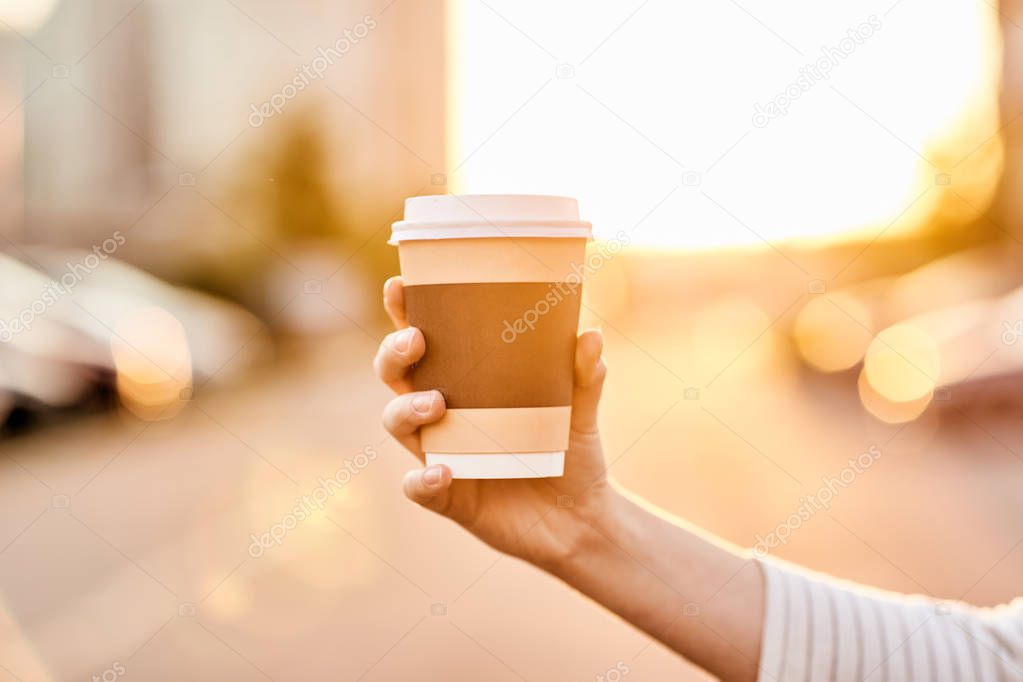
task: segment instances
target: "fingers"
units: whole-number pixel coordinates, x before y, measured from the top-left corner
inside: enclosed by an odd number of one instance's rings
[[[405,311],[404,296],[404,286],[401,276],[395,276],[390,278],[385,282],[383,290],[384,298],[384,306],[387,313],[397,329],[401,329],[408,326],[408,322]]]
[[[573,431],[581,433],[595,433],[597,429],[597,418],[598,406],[606,373],[606,366],[601,356],[603,348],[603,338],[600,330],[587,330],[580,334],[577,341],[575,364],[575,374],[573,394],[573,405],[571,423]]]
[[[409,367],[420,360],[425,352],[425,340],[422,334],[417,328],[407,327],[387,335],[379,347],[374,362],[375,371],[379,377],[383,381],[397,393],[406,393],[412,390],[412,386],[408,376]]]
[[[423,455],[420,445],[419,428],[423,425],[438,421],[444,414],[446,409],[443,397],[439,391],[426,391],[422,392],[408,393],[394,398],[385,408],[383,414],[383,425],[392,436],[414,454],[422,459]]]
[[[452,478],[450,470],[444,465],[432,465],[426,468],[409,471],[405,476],[403,482],[403,489],[406,496],[412,501],[436,512],[443,513],[449,508],[450,488]]]

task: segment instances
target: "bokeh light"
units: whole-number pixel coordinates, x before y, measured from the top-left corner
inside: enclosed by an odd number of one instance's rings
[[[907,324],[898,324],[880,332],[867,349],[864,364],[864,375],[871,388],[887,400],[900,403],[918,401],[932,394],[939,380],[941,363],[938,345],[932,336],[917,327]]]
[[[794,326],[793,335],[798,349],[805,361],[822,372],[835,372],[851,368],[861,361],[873,337],[874,315],[870,306],[854,295],[846,292],[830,293],[813,298],[799,313]]]
[[[121,402],[130,412],[145,420],[167,419],[175,415],[191,396],[192,372],[192,360],[184,328],[176,318],[162,308],[146,307],[129,313],[118,324],[111,339],[111,351],[117,376],[116,383]]]
[[[857,381],[858,394],[865,409],[872,415],[883,422],[891,424],[899,424],[912,421],[920,417],[932,402],[933,394],[928,393],[914,400],[901,402],[889,399],[874,388],[869,381],[865,371],[861,371]]]

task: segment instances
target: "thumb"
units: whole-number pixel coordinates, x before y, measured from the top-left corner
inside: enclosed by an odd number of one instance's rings
[[[432,465],[422,469],[410,470],[405,476],[403,482],[403,489],[406,496],[412,501],[435,512],[444,513],[449,505],[452,477],[450,469],[443,465]]]
[[[603,337],[600,330],[587,330],[580,334],[577,341],[575,361],[575,372],[571,424],[572,430],[579,433],[595,433],[597,429],[597,411],[607,367],[601,357],[603,348]]]

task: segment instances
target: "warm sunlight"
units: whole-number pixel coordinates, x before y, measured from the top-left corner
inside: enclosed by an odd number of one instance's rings
[[[997,10],[977,0],[867,2],[834,7],[744,2],[646,5],[529,2],[498,10],[486,3],[451,0],[450,59],[451,66],[449,188],[466,193],[505,191],[576,195],[602,237],[633,227],[635,244],[698,248],[726,245],[755,245],[794,238],[818,240],[863,231],[871,236],[894,221],[886,236],[917,228],[953,190],[979,208],[989,200],[1001,159],[996,103],[1000,53]],[[571,35],[553,27],[576,25]]]

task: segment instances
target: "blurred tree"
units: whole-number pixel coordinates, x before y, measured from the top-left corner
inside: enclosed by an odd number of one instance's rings
[[[279,143],[269,148],[271,177],[262,191],[254,192],[252,198],[267,220],[275,242],[287,244],[310,240],[333,242],[343,241],[346,231],[342,216],[337,207],[332,189],[326,183],[326,165],[327,161],[326,142],[321,131],[322,120],[317,120],[308,112],[290,119]]]

